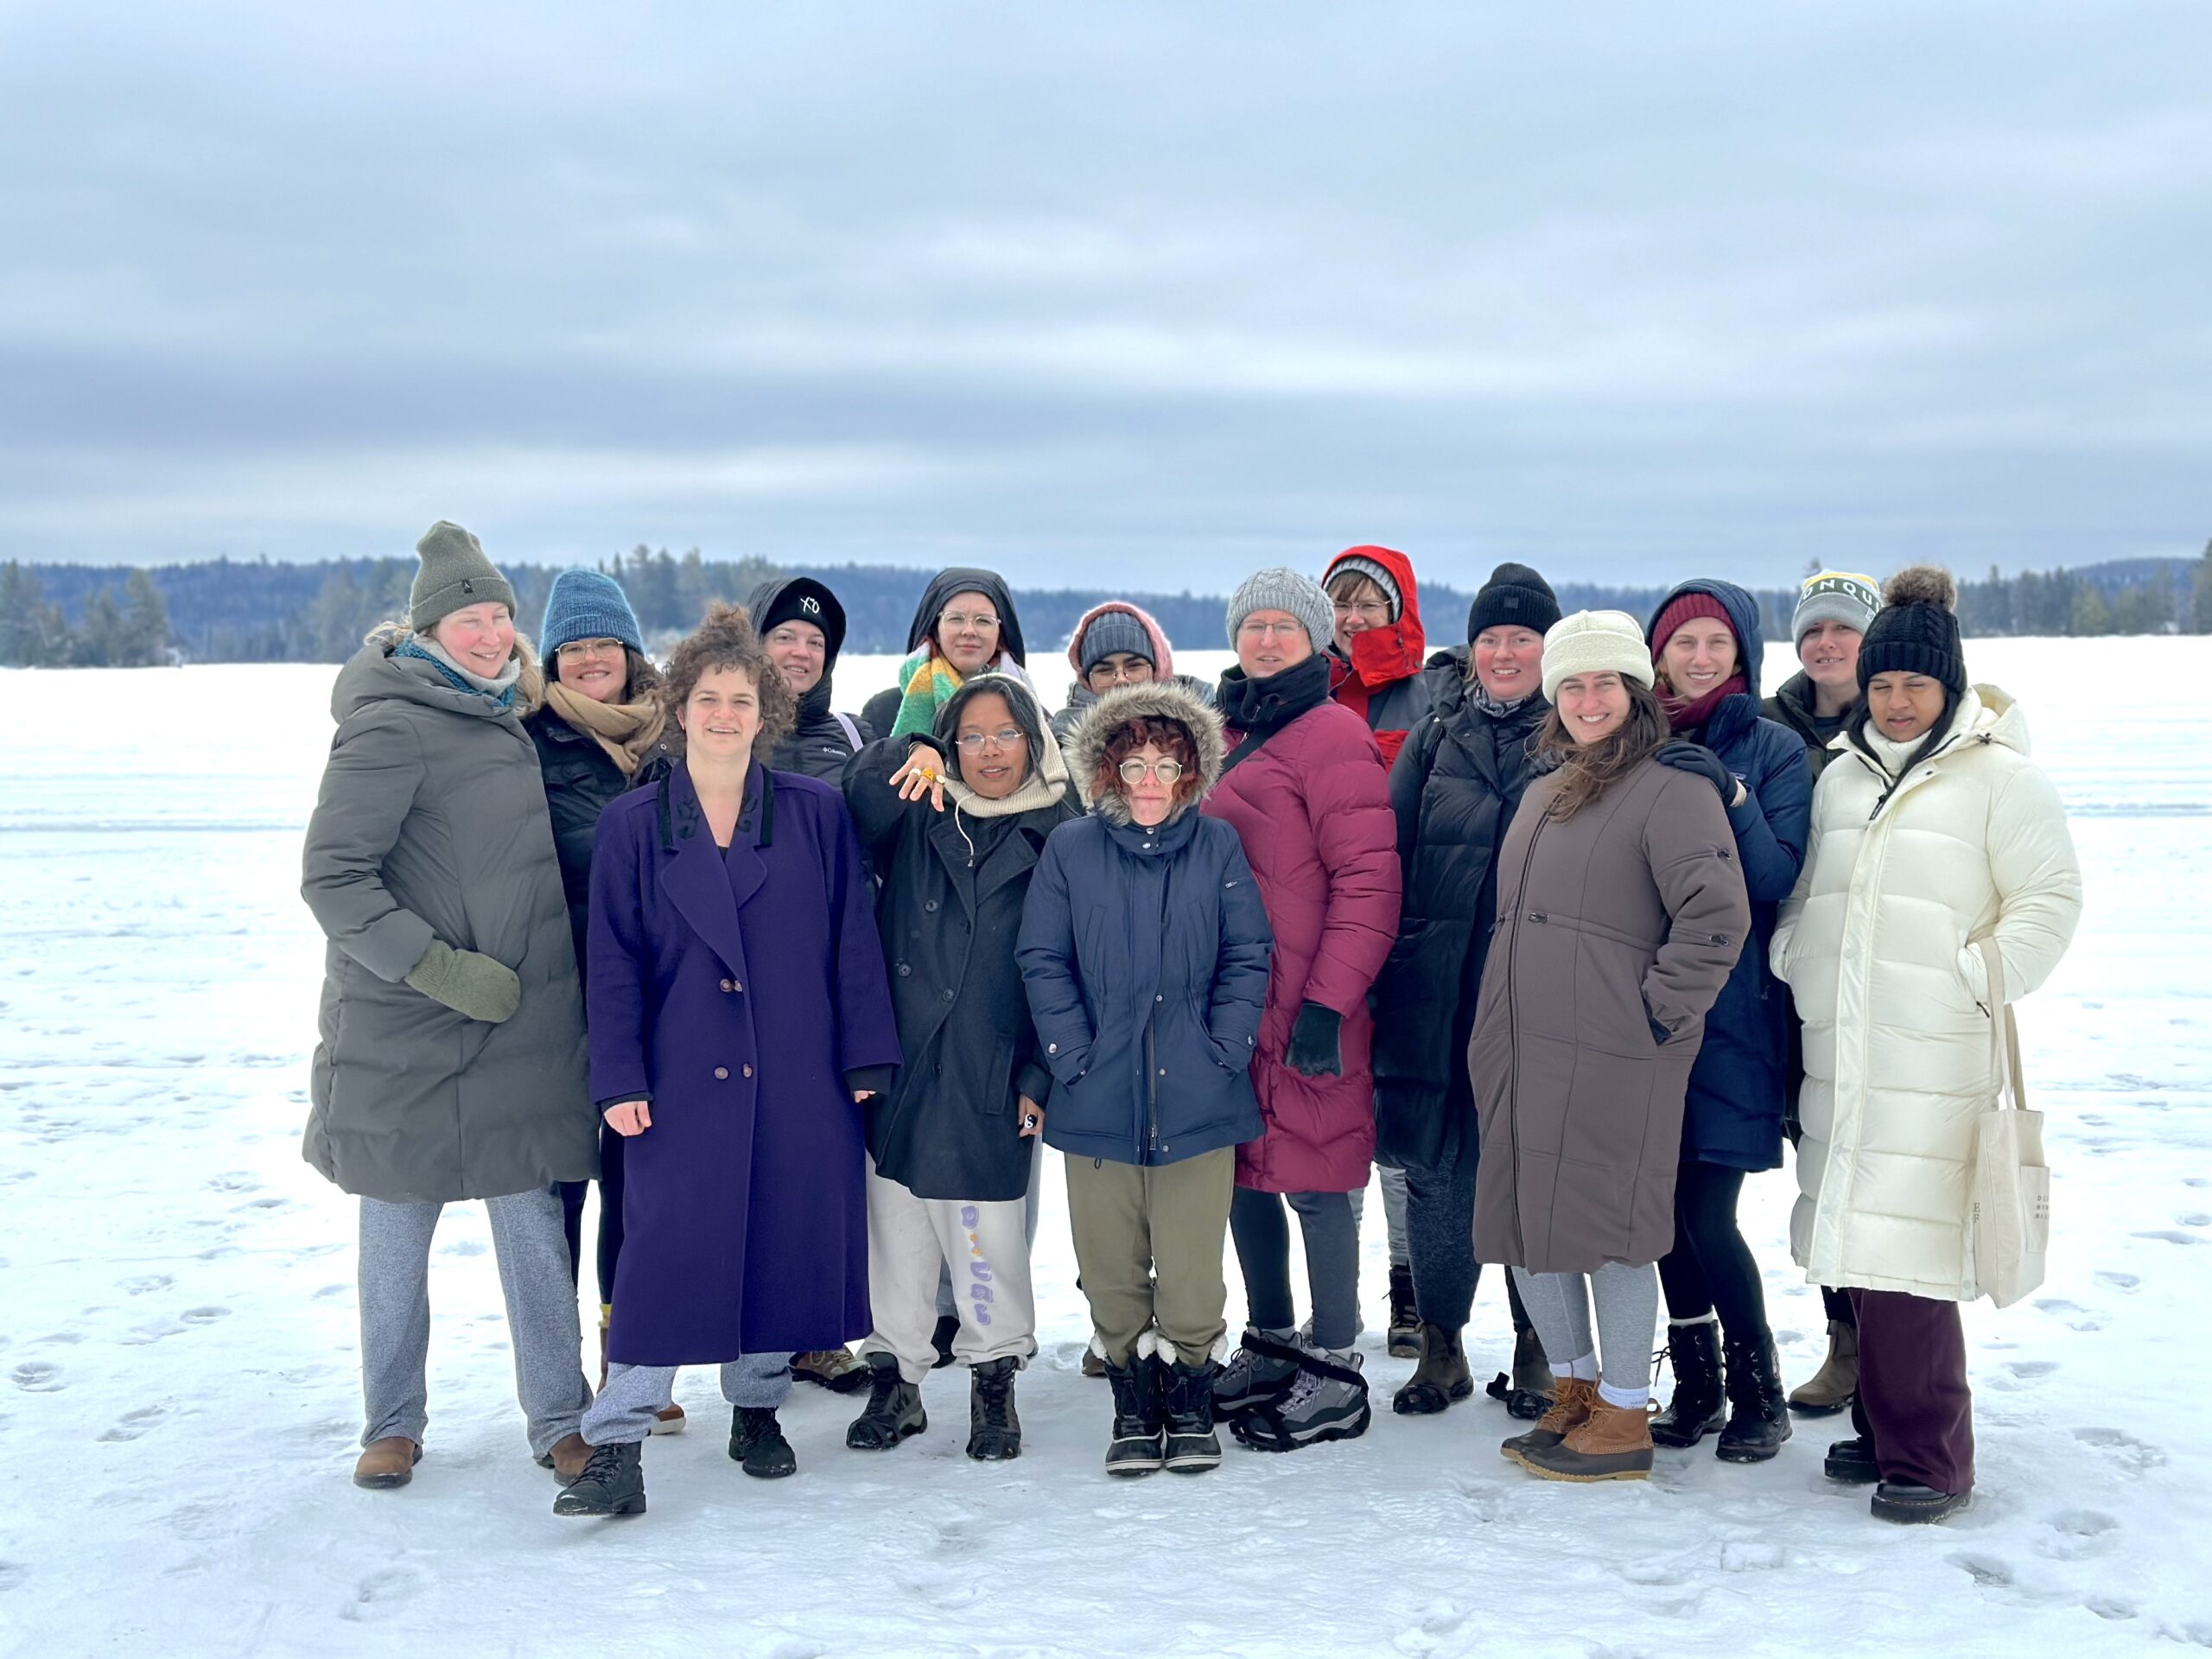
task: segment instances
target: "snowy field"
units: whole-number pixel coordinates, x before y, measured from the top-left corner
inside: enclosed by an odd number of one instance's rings
[[[1411,1368],[1362,1338],[1382,1409],[1366,1439],[1275,1459],[1232,1447],[1217,1475],[1112,1483],[1101,1471],[1108,1394],[1076,1369],[1088,1326],[1075,1286],[1056,1154],[1038,1252],[1042,1353],[1020,1385],[1027,1450],[1010,1466],[965,1460],[965,1376],[940,1371],[925,1386],[931,1432],[887,1456],[842,1447],[855,1402],[803,1388],[785,1417],[802,1472],[778,1485],[747,1481],[722,1453],[726,1416],[706,1370],[680,1379],[694,1431],[649,1445],[652,1513],[625,1523],[555,1520],[552,1479],[529,1462],[481,1208],[453,1208],[438,1236],[429,1454],[409,1490],[372,1495],[348,1484],[359,1428],[352,1205],[298,1157],[322,944],[296,894],[299,841],[328,739],[327,667],[0,673],[0,1650],[16,1654],[1079,1655],[1637,1655],[1874,1652],[2113,1654],[2212,1643],[2212,1439],[2202,1402],[2212,1304],[2212,641],[2157,639],[1971,643],[1971,669],[2024,698],[2040,757],[2066,796],[2088,880],[2084,927],[2059,976],[2022,1010],[2031,1094],[2050,1116],[2056,1221],[2050,1283],[2015,1309],[1969,1311],[1981,1486],[1968,1513],[1935,1530],[1885,1527],[1819,1472],[1835,1422],[1805,1421],[1777,1461],[1749,1470],[1666,1452],[1650,1484],[1584,1489],[1534,1482],[1497,1455],[1510,1420],[1481,1397],[1437,1419],[1395,1419],[1386,1396]],[[1793,1383],[1821,1354],[1821,1304],[1789,1268],[1783,1235],[1791,1179],[1754,1181],[1745,1206]],[[1468,1348],[1485,1380],[1510,1346],[1496,1277],[1481,1292]],[[1378,1204],[1370,1199],[1363,1306],[1375,1319],[1385,1282]],[[881,658],[844,665],[842,700],[855,707],[889,676]],[[1065,690],[1065,661],[1046,661],[1047,698]]]

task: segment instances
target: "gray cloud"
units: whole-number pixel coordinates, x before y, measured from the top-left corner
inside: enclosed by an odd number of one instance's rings
[[[2202,302],[2212,259],[2212,12],[2173,4],[1586,8],[1546,18],[1500,8],[778,6],[15,9],[0,30],[0,556],[108,559],[397,552],[434,516],[461,518],[509,557],[594,558],[639,541],[793,558],[995,562],[1023,580],[1220,587],[1257,560],[1314,563],[1351,540],[1386,540],[1461,581],[1510,555],[1573,578],[1714,573],[1780,581],[1812,559],[1875,565],[1931,556],[1971,569],[2196,550],[2212,528],[2212,333]]]

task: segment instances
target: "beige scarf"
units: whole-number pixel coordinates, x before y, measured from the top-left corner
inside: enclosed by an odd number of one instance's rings
[[[547,706],[574,728],[597,741],[626,779],[634,776],[645,755],[658,742],[664,727],[664,709],[659,696],[649,694],[644,701],[625,703],[603,703],[582,695],[558,681],[547,681],[544,690]]]

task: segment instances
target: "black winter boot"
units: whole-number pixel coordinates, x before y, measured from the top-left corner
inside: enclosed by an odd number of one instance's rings
[[[852,1449],[879,1451],[893,1449],[906,1438],[924,1432],[928,1426],[918,1385],[903,1381],[894,1355],[877,1351],[868,1355],[871,1373],[868,1401],[848,1430],[845,1442]]]
[[[937,1355],[931,1369],[943,1369],[953,1363],[955,1357],[953,1345],[960,1329],[960,1321],[957,1315],[939,1315],[933,1330],[931,1342]]]
[[[1722,1461],[1753,1463],[1771,1459],[1791,1435],[1792,1427],[1780,1376],[1778,1358],[1772,1334],[1764,1332],[1755,1341],[1728,1339],[1725,1344],[1726,1363],[1725,1389],[1730,1409],[1727,1422],[1719,1433],[1716,1454]]]
[[[1389,1322],[1387,1332],[1387,1351],[1392,1357],[1418,1357],[1421,1352],[1420,1333],[1421,1320],[1416,1307],[1412,1273],[1408,1265],[1393,1264],[1389,1270]]]
[[[1019,1457],[1021,1448],[1021,1428],[1014,1401],[1014,1387],[1020,1363],[1010,1356],[971,1367],[970,1434],[965,1451],[970,1459],[981,1461],[1006,1460]]]
[[[1510,1417],[1523,1421],[1537,1421],[1545,1416],[1554,1404],[1554,1374],[1541,1341],[1532,1326],[1516,1322],[1515,1351],[1511,1373],[1500,1372],[1486,1388],[1489,1396],[1506,1403]]]
[[[1393,1395],[1393,1410],[1399,1414],[1435,1414],[1445,1411],[1452,1402],[1469,1398],[1475,1386],[1464,1352],[1461,1331],[1424,1323],[1421,1327],[1421,1361],[1409,1379]]]
[[[1873,1484],[1882,1478],[1872,1441],[1861,1434],[1832,1443],[1824,1458],[1824,1473],[1827,1478],[1848,1484]]]
[[[1675,1388],[1669,1407],[1650,1421],[1651,1439],[1656,1445],[1678,1448],[1694,1446],[1707,1434],[1721,1427],[1726,1421],[1717,1321],[1709,1318],[1694,1323],[1671,1323],[1667,1351],[1675,1376]]]
[[[1108,1473],[1119,1476],[1140,1476],[1155,1471],[1163,1465],[1166,1408],[1160,1362],[1148,1354],[1133,1353],[1124,1366],[1106,1361],[1106,1375],[1112,1390],[1115,1409],[1112,1438],[1105,1460]]]
[[[740,1463],[747,1475],[763,1478],[779,1478],[793,1474],[797,1467],[795,1454],[783,1433],[774,1408],[734,1408],[728,1450],[730,1459]]]
[[[1217,1467],[1223,1452],[1215,1429],[1213,1382],[1221,1367],[1210,1358],[1195,1367],[1178,1359],[1165,1373],[1165,1434],[1164,1466],[1172,1472],[1197,1473]]]
[[[561,1516],[613,1516],[644,1514],[647,1506],[642,1475],[640,1443],[629,1442],[594,1447],[581,1475],[561,1491],[554,1501],[553,1513]]]

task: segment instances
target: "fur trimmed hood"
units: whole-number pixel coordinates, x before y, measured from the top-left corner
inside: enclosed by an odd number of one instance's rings
[[[1172,721],[1185,728],[1198,753],[1200,783],[1197,793],[1176,810],[1170,821],[1196,809],[1219,780],[1223,768],[1224,729],[1219,715],[1199,696],[1173,681],[1119,688],[1100,697],[1076,728],[1065,747],[1070,773],[1086,800],[1109,822],[1128,823],[1126,803],[1117,791],[1105,790],[1093,797],[1098,768],[1113,734],[1127,723],[1140,719]]]

